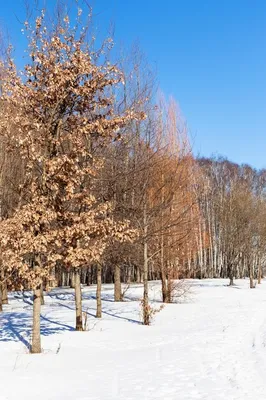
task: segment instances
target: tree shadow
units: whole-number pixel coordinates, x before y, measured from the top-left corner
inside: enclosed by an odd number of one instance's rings
[[[29,339],[30,337],[30,333],[31,319],[28,314],[16,312],[6,313],[0,316],[0,320],[1,324],[0,337],[0,342],[16,341],[20,341],[24,345],[25,345],[28,350],[31,348]]]
[[[23,312],[4,312],[0,317],[0,342],[20,341],[29,351],[31,347],[30,341],[32,328],[32,316],[27,313]],[[41,315],[41,336],[48,336],[66,331],[74,331],[74,328],[71,326],[60,322],[53,318],[52,320],[45,315]]]
[[[0,314],[0,342],[20,342],[30,351],[31,347],[32,317],[32,313],[21,311],[9,311]],[[46,313],[41,313],[41,336],[48,336],[66,331],[75,331],[74,327],[57,320],[55,317],[51,318]],[[58,301],[49,304],[66,308],[72,311],[75,311],[75,306],[63,303],[65,301],[74,302],[74,293],[56,292],[54,293],[46,293],[50,298]],[[102,307],[102,314],[118,319],[141,325],[141,322],[132,318],[118,314],[115,310],[110,307],[106,308]],[[20,301],[28,305],[31,308],[33,304],[32,292],[14,292],[12,296],[15,300]],[[95,312],[95,308],[90,308],[83,304],[83,312],[96,319]],[[118,304],[114,302],[113,295],[104,294],[102,300],[109,303]],[[96,300],[96,296],[94,294],[84,293],[83,298],[85,300]]]
[[[191,287],[215,288],[216,287],[227,287],[230,285],[226,283],[216,283],[208,281],[204,282],[204,280],[199,281],[193,281],[189,280],[189,285],[190,283]],[[234,284],[234,286],[238,286],[236,285]]]
[[[125,320],[132,323],[140,325],[142,325],[142,322],[131,318],[126,317],[116,314],[115,314],[113,310],[108,310],[104,309],[103,311],[102,309],[102,313],[113,317],[118,319]]]
[[[142,325],[142,323],[140,321],[129,318],[116,314],[113,310],[109,309],[102,308],[102,314],[108,315],[118,319],[124,320],[135,324],[139,324]],[[83,309],[82,312],[94,318],[96,318],[95,308],[90,308],[83,305]],[[59,305],[73,311],[75,310],[75,308],[70,306],[70,305],[60,303],[56,303]],[[93,310],[94,312],[94,313],[87,311],[89,310]]]
[[[61,301],[69,301],[73,302],[75,300],[75,296],[74,293],[66,293],[50,292],[46,294],[52,299],[55,299]],[[96,295],[91,293],[85,292],[82,291],[82,299],[85,300],[96,300]],[[114,303],[114,295],[112,294],[102,294],[102,301]]]

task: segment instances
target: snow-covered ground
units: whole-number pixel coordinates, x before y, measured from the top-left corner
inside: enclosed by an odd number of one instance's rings
[[[140,285],[133,285],[127,294],[127,302],[113,303],[113,285],[104,285],[103,296],[103,320],[95,320],[95,287],[83,288],[83,308],[88,316],[88,332],[74,332],[75,311],[72,289],[55,289],[45,297],[46,304],[42,309],[42,337],[43,355],[30,355],[27,348],[30,332],[31,314],[32,310],[30,297],[14,293],[0,318],[0,400],[89,400],[192,400],[197,399],[220,400],[266,400],[266,280],[254,290],[249,289],[249,280],[238,280],[233,288],[227,287],[227,280],[190,280],[193,292],[184,304],[169,304],[155,316],[154,323],[149,327],[140,324],[140,309],[139,300],[142,290]],[[158,283],[151,283],[150,297],[152,301],[157,298],[160,288]]]

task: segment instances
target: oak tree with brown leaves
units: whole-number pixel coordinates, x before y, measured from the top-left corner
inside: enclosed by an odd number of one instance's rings
[[[72,28],[67,14],[52,27],[47,27],[44,10],[31,28],[30,22],[25,22],[25,29],[29,43],[29,53],[30,61],[19,74],[10,56],[6,65],[2,65],[6,72],[3,79],[1,99],[6,108],[0,122],[0,135],[6,140],[9,152],[17,152],[26,164],[26,172],[21,186],[22,200],[11,218],[1,221],[1,254],[3,266],[15,276],[10,283],[14,288],[33,288],[33,319],[32,352],[37,353],[41,352],[40,333],[40,325],[41,285],[44,278],[50,279],[52,270],[58,264],[76,269],[75,292],[76,296],[76,330],[82,330],[81,290],[78,270],[86,264],[99,261],[110,239],[121,241],[131,240],[135,233],[126,221],[116,223],[112,217],[112,205],[97,198],[94,193],[94,186],[103,162],[102,158],[97,155],[96,148],[116,139],[120,129],[133,120],[144,118],[144,114],[137,114],[130,108],[120,115],[115,112],[115,99],[110,88],[121,83],[123,76],[116,67],[108,62],[102,62],[102,55],[112,47],[111,38],[105,41],[99,51],[95,51],[87,42],[81,20],[82,9],[78,9],[77,22]]]

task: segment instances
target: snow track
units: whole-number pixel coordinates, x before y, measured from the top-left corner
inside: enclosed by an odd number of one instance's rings
[[[226,287],[227,281],[221,280],[191,281],[193,295],[185,304],[167,305],[155,318],[155,323],[150,327],[142,326],[139,322],[139,301],[113,303],[111,286],[105,284],[103,294],[103,320],[97,321],[93,316],[95,312],[95,287],[84,289],[84,309],[88,314],[88,326],[90,330],[82,333],[73,331],[74,315],[73,291],[69,289],[58,289],[51,292],[42,311],[43,355],[27,355],[27,344],[29,340],[31,315],[30,298],[25,298],[26,302],[18,295],[14,295],[0,318],[0,400],[34,399],[43,400],[181,400],[266,400],[266,280],[256,289],[250,290],[248,280],[238,280],[233,288]],[[141,287],[135,284],[128,296],[135,299],[141,296]],[[151,285],[151,299],[156,299],[159,294],[159,284],[155,283]]]

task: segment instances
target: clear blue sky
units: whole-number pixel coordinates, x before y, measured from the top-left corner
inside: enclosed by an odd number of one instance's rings
[[[258,168],[266,167],[266,0],[99,0],[90,1],[97,15],[96,23],[103,32],[107,31],[110,20],[115,23],[115,39],[118,44],[123,43],[128,46],[137,39],[148,58],[157,71],[161,89],[167,95],[173,95],[179,104],[188,124],[193,140],[194,152],[207,156],[213,153],[224,155],[236,162],[246,162]],[[21,28],[16,16],[22,20],[24,13],[23,0],[1,1],[0,12],[0,25],[9,30],[11,40],[15,43],[17,58],[20,63],[23,40],[20,33]],[[54,4],[55,0],[45,0],[49,7]]]

